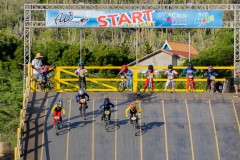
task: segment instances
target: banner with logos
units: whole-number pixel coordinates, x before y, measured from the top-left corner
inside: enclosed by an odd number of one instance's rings
[[[46,26],[49,27],[60,27],[58,28],[67,27],[97,28],[99,27],[104,28],[222,28],[222,11],[216,10],[153,10],[149,10],[46,10]]]

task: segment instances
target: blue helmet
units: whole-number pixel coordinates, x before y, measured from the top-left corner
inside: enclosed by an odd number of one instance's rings
[[[80,66],[84,66],[84,62],[79,62],[78,65]]]
[[[188,68],[193,68],[193,66],[192,62],[188,62]]]

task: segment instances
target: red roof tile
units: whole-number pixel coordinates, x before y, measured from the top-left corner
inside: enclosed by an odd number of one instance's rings
[[[171,50],[181,51],[184,52],[188,52],[189,50],[189,43],[185,42],[168,41],[167,41],[167,44],[170,46]],[[198,53],[194,46],[192,45],[194,44],[190,44],[190,50],[191,54],[199,55],[198,54]]]

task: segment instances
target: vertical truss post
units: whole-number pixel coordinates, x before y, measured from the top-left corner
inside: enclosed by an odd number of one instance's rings
[[[234,12],[234,66],[235,68],[240,65],[240,11],[239,9],[235,9]],[[234,71],[234,78],[235,76],[235,69]]]
[[[25,4],[24,7],[24,68],[23,85],[23,93],[25,93],[26,87],[26,77],[29,75],[28,70],[29,72],[28,68],[31,58],[30,54],[31,56],[30,40],[31,26],[30,28],[31,16],[31,5],[29,4]],[[30,77],[28,79],[30,82]]]

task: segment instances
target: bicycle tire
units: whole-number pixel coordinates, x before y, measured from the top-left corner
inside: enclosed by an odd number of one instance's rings
[[[212,80],[210,85],[211,89],[211,93],[215,92],[214,91],[215,82],[213,81]]]
[[[105,121],[105,128],[108,132],[109,126],[109,120]]]
[[[58,135],[59,123],[60,123],[58,119],[57,121],[55,131],[56,131],[56,135]]]
[[[117,90],[120,92],[123,92],[125,90],[126,86],[127,85],[123,82],[122,81],[118,82],[117,86]]]
[[[193,83],[194,82],[190,81],[190,91],[193,92]]]
[[[148,88],[149,92],[152,90],[152,80],[149,80]]]

